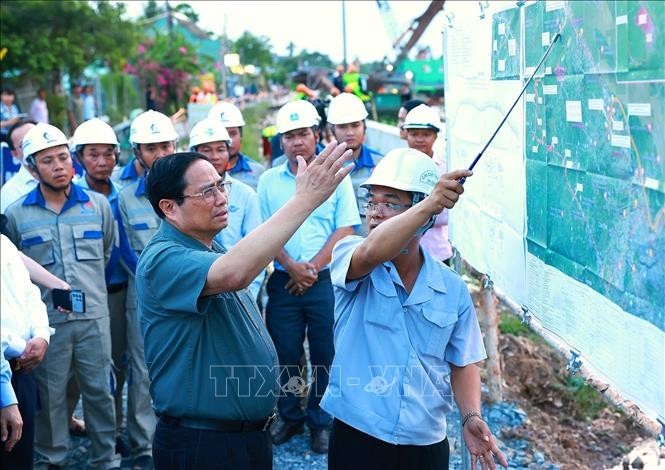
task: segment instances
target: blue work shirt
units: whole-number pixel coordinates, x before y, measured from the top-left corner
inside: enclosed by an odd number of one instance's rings
[[[278,391],[278,367],[276,351],[256,305],[247,290],[228,292],[202,297],[210,267],[224,252],[214,241],[212,250],[163,220],[160,227],[141,254],[136,274],[136,288],[138,299],[138,312],[144,340],[146,363],[151,381],[150,390],[156,413],[196,419],[239,420],[262,420],[273,412]]]
[[[132,158],[125,166],[121,167],[116,166],[113,171],[112,178],[113,182],[117,184],[120,189],[137,180],[142,177],[137,173],[134,163],[136,158]]]
[[[299,262],[309,262],[323,247],[333,232],[344,227],[354,227],[360,224],[360,220],[351,182],[348,175],[338,186],[330,197],[311,214],[287,242],[284,248],[290,257]],[[263,220],[267,220],[289,200],[295,192],[296,186],[295,176],[290,170],[287,161],[281,165],[267,170],[261,177],[259,181],[258,192]],[[275,269],[285,271],[284,267],[275,260]]]
[[[110,259],[105,270],[105,277],[107,286],[125,283],[128,281],[128,275],[126,269],[121,265],[120,260],[124,261],[128,269],[134,273],[138,259],[136,255],[131,249],[127,236],[122,223],[118,202],[118,189],[113,181],[111,181],[111,193],[105,196],[110,204],[115,222],[116,232],[116,237]],[[75,180],[75,184],[92,191],[84,175]]]
[[[232,183],[231,189],[228,196],[228,225],[215,236],[215,241],[221,245],[227,250],[236,244],[246,235],[260,225],[262,221],[259,204],[258,197],[255,191],[248,185],[227,175],[224,178]],[[252,282],[248,288],[256,300],[257,299],[265,274],[263,270]]]
[[[481,334],[472,301],[464,282],[456,273],[421,250],[425,260],[410,294],[406,291],[393,263],[385,262],[360,279],[348,281],[346,277],[354,251],[365,238],[350,235],[338,242],[333,251],[331,274],[335,299],[334,341],[335,353],[328,386],[320,404],[321,408],[336,418],[365,433],[391,444],[410,445],[428,445],[442,441],[446,436],[446,414],[452,409],[453,397],[450,382],[451,364],[462,367],[482,360],[486,357]]]
[[[242,153],[238,153],[237,161],[235,166],[227,171],[234,178],[241,181],[255,189],[256,189],[259,177],[265,170],[264,166],[257,162],[252,160]]]

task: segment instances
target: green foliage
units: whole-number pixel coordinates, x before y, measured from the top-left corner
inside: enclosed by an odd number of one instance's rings
[[[195,47],[186,40],[183,34],[178,32],[170,35],[155,30],[153,37],[145,40],[138,45],[136,59],[126,65],[125,71],[138,77],[142,89],[151,84],[156,91],[156,101],[160,110],[171,115],[187,102],[188,90],[193,78],[203,71],[211,69],[213,65],[209,59],[198,54]]]
[[[173,8],[173,11],[180,13],[186,16],[190,20],[196,24],[199,20],[199,15],[195,11],[192,6],[186,3],[182,3],[177,5]]]
[[[521,320],[518,316],[511,314],[507,312],[503,312],[500,319],[499,328],[500,332],[506,334],[511,334],[515,336],[530,336],[534,332],[527,326],[521,322]]]
[[[589,419],[593,419],[597,418],[600,412],[608,406],[598,391],[587,383],[584,377],[578,376],[570,376],[567,381],[566,386],[566,390],[571,397],[575,404],[575,412],[580,418]]]
[[[238,39],[232,42],[230,49],[233,52],[239,54],[242,65],[252,64],[264,70],[268,69],[273,63],[273,56],[269,38],[262,36],[255,36],[246,30]]]
[[[268,111],[270,105],[266,102],[260,102],[246,107],[242,112],[246,124],[243,128],[242,147],[242,152],[257,161],[263,163],[259,158],[262,141],[261,133],[262,129],[262,122]]]
[[[145,5],[143,13],[143,19],[149,19],[159,15],[165,10],[158,4],[156,0],[149,0]]]
[[[46,100],[49,113],[49,123],[61,129],[68,129],[68,126],[66,116],[66,97],[57,95],[53,93],[47,93]]]
[[[2,44],[8,51],[2,62],[3,70],[15,70],[26,76],[48,78],[53,82],[58,82],[60,73],[65,72],[74,77],[79,76],[85,67],[96,60],[103,60],[104,65],[116,70],[120,68],[136,43],[138,35],[136,26],[132,22],[121,19],[126,7],[122,3],[75,1],[56,1],[36,0],[34,1],[5,1],[0,11],[0,21],[2,25]]]
[[[116,72],[112,72],[100,77],[101,87],[106,97],[106,105],[105,112],[109,117],[112,124],[117,124],[128,118],[128,114],[131,109],[142,108],[142,99],[137,88],[135,81],[136,80],[124,73]]]

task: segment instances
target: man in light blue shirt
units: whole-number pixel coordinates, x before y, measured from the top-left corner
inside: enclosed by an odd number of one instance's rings
[[[452,208],[464,189],[457,180],[472,173],[462,169],[439,178],[437,167],[429,157],[414,149],[397,149],[388,153],[377,165],[371,176],[363,185],[369,189],[366,211],[369,236],[365,237],[351,236],[342,240],[334,247],[331,274],[335,295],[335,354],[329,384],[320,406],[334,417],[329,456],[329,468],[392,468],[447,469],[449,452],[445,417],[452,407],[454,398],[463,417],[464,437],[471,454],[473,469],[480,461],[483,468],[493,468],[494,454],[505,467],[505,461],[480,413],[480,374],[476,363],[486,358],[479,326],[468,290],[459,276],[419,248],[420,237],[444,208]]]
[[[308,217],[287,243],[275,261],[275,269],[267,284],[268,301],[266,311],[266,324],[273,340],[283,369],[280,377],[283,393],[278,402],[281,421],[274,427],[273,442],[278,445],[286,442],[295,435],[303,432],[303,425],[306,421],[312,436],[312,451],[319,453],[327,453],[330,418],[318,405],[328,381],[328,371],[333,355],[332,321],[334,303],[329,266],[332,248],[339,239],[351,234],[360,221],[350,179],[346,177],[332,195]],[[263,218],[267,219],[279,210],[296,191],[297,155],[309,162],[315,157],[315,149],[318,138],[318,115],[312,103],[302,100],[285,104],[279,111],[276,119],[287,161],[266,171],[259,180],[258,191]],[[307,333],[312,369],[306,416],[300,408],[300,396],[306,387],[298,366],[302,355],[305,333]]]

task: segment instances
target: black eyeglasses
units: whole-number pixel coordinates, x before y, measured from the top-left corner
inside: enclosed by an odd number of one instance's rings
[[[228,195],[230,193],[232,182],[223,180],[216,183],[212,186],[205,189],[199,193],[188,195],[183,194],[181,197],[184,198],[192,198],[197,197],[202,198],[205,202],[210,202],[214,201],[216,196],[217,192]]]

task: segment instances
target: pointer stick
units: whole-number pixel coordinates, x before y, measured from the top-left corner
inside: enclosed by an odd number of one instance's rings
[[[474,168],[501,128],[506,121],[512,111],[519,101],[526,89],[533,79],[538,70],[550,53],[554,45],[561,37],[560,33],[558,33],[554,36],[550,45],[524,86],[516,99],[498,126],[485,145],[472,162],[468,169],[470,172]],[[461,184],[464,184],[466,177],[464,177],[459,180]]]

